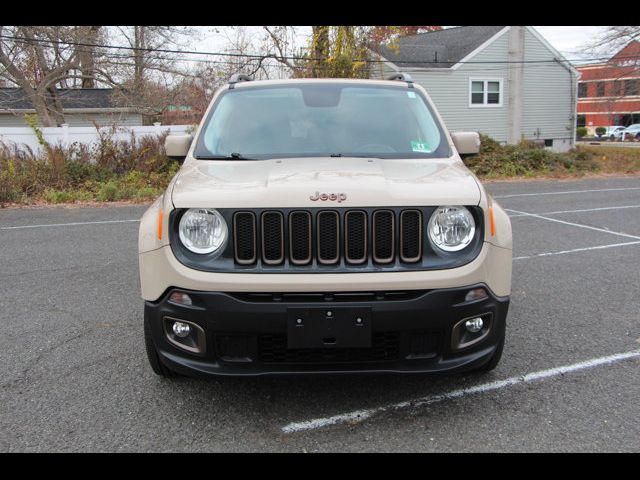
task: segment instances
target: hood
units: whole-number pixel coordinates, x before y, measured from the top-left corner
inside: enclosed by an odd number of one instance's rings
[[[179,173],[172,192],[172,199],[176,208],[277,208],[409,206],[422,206],[451,204],[464,205],[478,205],[481,195],[479,187],[474,177],[462,162],[449,159],[373,159],[345,157],[295,158],[254,161],[223,161],[193,160],[183,166]]]

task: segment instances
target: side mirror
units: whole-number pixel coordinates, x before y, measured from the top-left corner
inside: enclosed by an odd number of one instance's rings
[[[478,154],[480,150],[480,135],[476,132],[452,132],[451,136],[456,149],[461,157],[463,157]]]
[[[165,142],[166,155],[170,158],[177,160],[182,163],[186,157],[193,139],[193,135],[167,135]]]

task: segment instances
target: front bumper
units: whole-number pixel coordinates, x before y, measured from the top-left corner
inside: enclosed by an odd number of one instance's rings
[[[149,324],[160,360],[170,369],[189,375],[244,375],[361,372],[460,372],[481,366],[489,360],[504,337],[509,297],[497,297],[484,283],[466,287],[396,292],[313,294],[266,294],[209,292],[170,288],[157,302],[145,301],[145,319]],[[302,309],[348,312],[366,312],[371,341],[367,346],[350,346],[330,345],[319,347],[288,348],[291,314]],[[189,321],[202,336],[197,343],[200,353],[180,348],[171,338],[171,322],[175,320]],[[483,317],[485,328],[476,337],[465,335],[463,319]],[[175,305],[167,299],[174,290],[187,293],[193,301],[193,306]],[[484,286],[487,298],[465,302],[465,296],[469,289]]]

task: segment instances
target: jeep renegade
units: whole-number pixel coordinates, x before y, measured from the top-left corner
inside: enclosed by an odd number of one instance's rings
[[[152,370],[159,375],[243,375],[346,372],[453,372],[494,369],[502,354],[511,284],[512,236],[509,218],[460,159],[478,152],[480,143],[477,132],[448,132],[426,91],[403,73],[390,80],[307,79],[256,81],[238,74],[216,93],[195,134],[166,137],[166,154],[184,162],[163,195],[144,213],[139,230],[139,261],[146,347]]]

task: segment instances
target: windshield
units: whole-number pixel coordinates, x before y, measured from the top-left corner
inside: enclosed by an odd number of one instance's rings
[[[421,94],[413,88],[400,88],[393,86],[373,86],[311,83],[306,85],[254,87],[227,90],[220,95],[204,124],[195,151],[196,158],[223,158],[231,160],[321,156],[347,156],[389,158],[425,158],[449,156],[449,147],[441,127]]]

